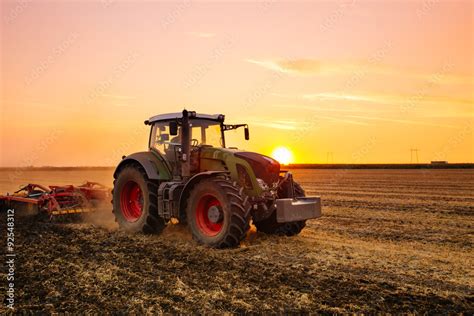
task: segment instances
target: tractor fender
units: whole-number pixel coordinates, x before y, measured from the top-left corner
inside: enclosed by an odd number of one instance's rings
[[[179,201],[180,209],[182,209],[183,204],[184,206],[186,196],[190,188],[195,184],[201,180],[215,175],[222,174],[227,174],[230,172],[226,171],[207,171],[196,174],[189,179],[184,186],[181,192]]]
[[[164,161],[159,159],[156,155],[151,152],[137,152],[123,158],[116,168],[114,172],[114,178],[116,178],[118,171],[126,165],[130,163],[137,163],[142,166],[150,180],[169,180],[172,178],[170,173]]]

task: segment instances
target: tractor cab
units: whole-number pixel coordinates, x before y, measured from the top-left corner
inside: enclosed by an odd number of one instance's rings
[[[225,137],[225,131],[236,129],[241,127],[245,127],[245,138],[249,140],[249,132],[247,124],[229,125],[224,124],[224,120],[225,116],[221,114],[210,115],[193,112],[182,112],[158,115],[150,118],[145,124],[151,125],[151,130],[149,142],[149,149],[158,152],[168,163],[173,175],[180,175],[181,162],[190,161],[190,167],[191,173],[199,172],[199,155],[203,147],[226,148]],[[188,121],[188,124],[183,124],[184,120]],[[189,153],[185,153],[187,148],[189,148]]]

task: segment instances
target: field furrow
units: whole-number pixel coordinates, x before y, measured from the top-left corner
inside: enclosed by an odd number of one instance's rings
[[[16,306],[29,313],[95,312],[146,314],[167,313],[387,313],[474,314],[474,250],[474,171],[468,170],[294,170],[295,180],[301,183],[308,194],[320,194],[323,202],[323,218],[309,221],[300,235],[293,237],[268,236],[253,229],[238,249],[216,250],[195,244],[185,226],[172,225],[160,236],[127,234],[117,229],[108,207],[83,223],[48,223],[20,217],[15,221],[17,259],[16,282]],[[56,182],[78,184],[85,179],[107,183],[112,170],[101,173],[77,173],[45,175],[42,183]],[[0,229],[5,230],[5,217],[1,218]],[[22,176],[39,179],[43,176],[26,174]],[[17,183],[0,183],[9,189]],[[2,270],[0,277],[7,277]]]

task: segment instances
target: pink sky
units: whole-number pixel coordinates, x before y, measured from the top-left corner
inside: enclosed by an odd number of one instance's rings
[[[142,121],[155,114],[180,111],[184,107],[204,113],[225,113],[230,123],[248,122],[251,128],[251,142],[244,142],[240,133],[231,137],[233,145],[268,154],[279,145],[287,147],[294,153],[296,162],[326,162],[327,152],[334,152],[334,162],[358,163],[410,162],[410,148],[420,148],[420,161],[445,160],[456,162],[474,162],[473,1],[307,2],[263,2],[205,3],[197,1],[150,2],[135,1],[1,1],[1,87],[0,166],[34,165],[114,165],[123,154],[146,149],[148,132]]]

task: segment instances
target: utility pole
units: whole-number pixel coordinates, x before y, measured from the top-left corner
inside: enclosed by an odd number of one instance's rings
[[[410,150],[411,156],[411,163],[414,163],[414,158],[416,158],[416,163],[419,163],[419,157],[418,155],[419,149],[415,148],[411,148]]]

